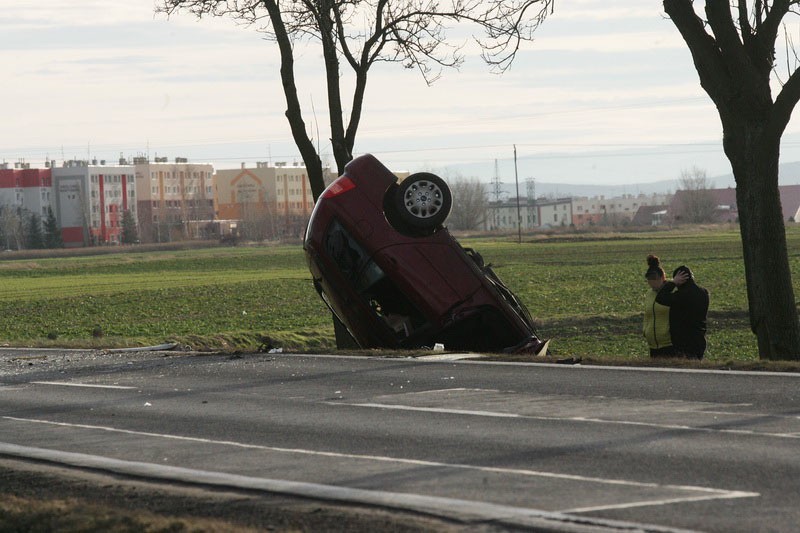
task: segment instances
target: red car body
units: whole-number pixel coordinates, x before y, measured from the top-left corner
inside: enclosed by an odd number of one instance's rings
[[[450,207],[449,190],[441,180],[429,186],[445,204],[421,213],[407,200],[414,195],[414,201],[430,202],[429,192],[420,193],[416,185],[403,185],[415,179],[413,174],[398,185],[398,178],[370,154],[350,161],[342,175],[327,188],[316,204],[306,231],[304,248],[316,290],[362,348],[420,348],[442,343],[447,350],[467,350],[483,352],[538,351],[540,344],[529,314],[523,305],[473,250],[463,248],[435,216],[446,217]],[[410,213],[403,213],[403,194]]]

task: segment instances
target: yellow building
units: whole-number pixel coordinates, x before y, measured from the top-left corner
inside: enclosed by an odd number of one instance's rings
[[[284,235],[296,235],[301,232],[313,208],[314,201],[305,166],[296,164],[258,162],[255,168],[247,168],[244,163],[239,169],[217,170],[215,176],[215,191],[216,219],[220,221],[238,221],[236,227],[243,236],[256,239],[261,239]],[[329,169],[324,168],[325,184],[330,183],[331,178]]]

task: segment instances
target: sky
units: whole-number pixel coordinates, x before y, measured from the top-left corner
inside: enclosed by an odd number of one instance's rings
[[[446,70],[431,87],[416,72],[391,63],[376,64],[371,70],[355,154],[372,153],[393,170],[432,170],[442,174],[508,182],[517,179],[554,183],[615,185],[680,179],[681,174],[698,168],[709,176],[730,174],[730,166],[722,151],[720,122],[715,108],[699,84],[687,47],[657,0],[557,0],[554,12],[538,30],[533,42],[524,43],[511,69],[501,75],[493,74],[467,46],[467,59],[460,70]],[[5,80],[0,85],[0,160],[42,166],[45,160],[130,158],[137,155],[187,157],[193,162],[212,162],[216,168],[234,168],[259,161],[300,161],[286,121],[276,47],[255,30],[228,19],[196,19],[192,14],[155,15],[153,0],[5,0],[0,16],[0,59]],[[332,162],[323,75],[317,49],[300,45],[297,56],[299,92],[307,124],[326,162]],[[791,122],[783,138],[782,161],[800,161],[800,121]]]

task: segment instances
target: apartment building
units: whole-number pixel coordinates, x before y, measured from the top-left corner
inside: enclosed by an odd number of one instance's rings
[[[487,207],[487,214],[483,228],[489,231],[528,230],[537,228],[570,225],[572,217],[572,212],[571,198],[548,199],[542,198],[535,200],[520,197],[519,206],[515,197],[506,201],[498,202],[490,202]]]
[[[573,198],[573,216],[572,223],[577,227],[589,225],[612,225],[631,222],[639,209],[644,206],[661,206],[669,204],[671,195],[663,194],[656,194],[648,195],[642,194],[636,195],[628,194],[620,196],[607,198],[604,196],[584,197]]]
[[[217,170],[216,175],[216,190],[217,212],[220,219],[240,219],[247,204],[269,205],[277,215],[298,215],[309,216],[313,207],[313,198],[305,166],[298,163],[290,165],[279,162],[272,164],[265,162],[258,162],[254,168],[247,168],[243,162],[240,169]],[[322,170],[327,177],[330,173],[328,168]]]
[[[29,163],[15,163],[13,167],[7,163],[1,163],[0,168],[0,206],[6,206],[14,208],[22,208],[43,218],[47,216],[48,207],[51,207],[51,200],[52,175],[48,164],[45,169],[31,168]]]
[[[216,216],[219,221],[231,221],[230,226],[242,234],[257,239],[269,238],[281,235],[301,233],[304,226],[313,209],[314,201],[305,166],[299,163],[290,164],[281,162],[272,163],[259,162],[253,167],[248,169],[244,162],[239,169],[217,170],[215,176],[215,188]],[[332,177],[329,168],[323,168],[325,183],[331,183]]]
[[[56,215],[61,228],[62,238],[66,247],[85,246],[91,244],[117,244],[121,242],[123,214],[128,210],[137,221],[136,191],[134,177],[134,167],[126,164],[107,164],[106,161],[70,160],[63,162],[62,167],[56,167],[53,162],[48,172],[52,172],[53,191]]]
[[[569,197],[564,198],[550,199],[537,199],[536,204],[538,210],[542,227],[557,227],[570,226],[572,223],[574,210],[573,199]]]
[[[144,156],[134,157],[132,163],[135,169],[135,177],[140,234],[140,239],[144,242],[167,242],[184,239],[203,237],[207,227],[213,223],[215,209],[214,205],[213,166],[208,163],[190,163],[187,158],[176,157],[171,163],[167,157],[155,157],[153,161]]]

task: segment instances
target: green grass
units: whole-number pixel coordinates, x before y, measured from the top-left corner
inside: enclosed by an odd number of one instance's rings
[[[300,245],[277,246],[221,248],[0,261],[0,342],[11,345],[115,347],[156,344],[171,340],[204,349],[252,350],[269,338],[274,345],[290,349],[331,349],[334,344],[329,314],[312,287]],[[597,356],[647,358],[647,347],[640,333],[644,293],[648,290],[643,278],[648,253],[658,254],[668,272],[683,263],[691,266],[699,283],[711,291],[708,360],[757,361],[756,340],[749,329],[740,237],[737,229],[716,229],[617,234],[590,234],[528,235],[518,244],[516,235],[506,238],[462,238],[461,243],[476,248],[529,307],[542,335],[554,338],[551,349],[557,356]],[[800,289],[800,229],[788,228],[787,235],[796,294]]]
[[[310,277],[300,247],[221,248],[174,252],[129,253],[106,256],[0,262],[0,339],[11,344],[95,346],[149,345],[173,340],[204,348],[254,349],[268,336],[291,347],[330,346],[330,320],[321,301],[310,287]],[[95,330],[102,332],[102,338],[92,337]]]
[[[485,260],[493,264],[502,278],[522,299],[538,322],[541,335],[555,338],[551,350],[558,355],[614,355],[647,356],[647,347],[641,334],[644,295],[648,289],[643,276],[647,267],[645,259],[650,252],[658,255],[668,273],[681,264],[687,264],[694,270],[697,282],[709,290],[711,295],[707,358],[715,359],[757,360],[756,339],[749,331],[741,242],[738,231],[716,229],[703,231],[674,231],[653,233],[576,236],[569,238],[548,239],[523,237],[523,243],[491,241],[480,239],[462,241],[482,252]],[[789,231],[790,249],[796,250],[800,244],[800,232]],[[800,257],[793,253],[794,280],[800,280]]]

